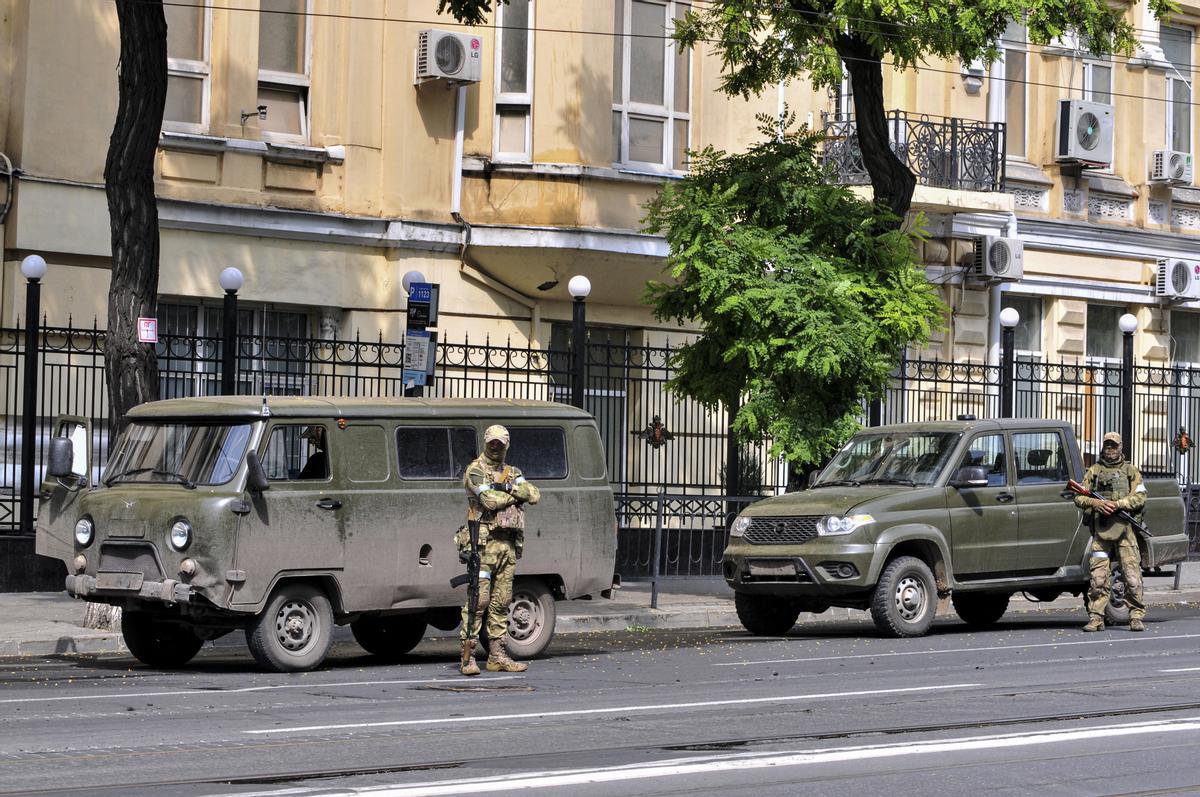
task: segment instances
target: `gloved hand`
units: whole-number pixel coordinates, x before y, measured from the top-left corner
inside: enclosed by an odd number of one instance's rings
[[[489,489],[503,492],[512,495],[514,488],[512,484],[508,482],[501,482],[499,483],[492,483]]]

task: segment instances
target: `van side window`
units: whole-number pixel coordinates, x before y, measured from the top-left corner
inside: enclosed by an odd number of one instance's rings
[[[398,471],[402,479],[461,479],[466,467],[477,454],[475,443],[475,429],[467,427],[398,427],[396,431],[398,459]]]
[[[970,442],[968,451],[958,468],[967,467],[985,467],[988,472],[988,487],[1005,486],[1007,483],[1007,461],[1005,452],[1004,437],[1001,433],[977,437]]]
[[[1069,477],[1066,452],[1061,433],[1052,432],[1039,432],[1014,433],[1012,437],[1018,477],[1017,485],[1067,482]]]
[[[328,480],[330,476],[330,464],[327,452],[327,431],[322,424],[291,424],[277,426],[272,429],[262,463],[269,480]]]
[[[541,480],[564,479],[568,473],[565,438],[563,429],[559,427],[521,427],[509,426],[511,441],[508,461],[520,469],[525,477],[533,481]]]

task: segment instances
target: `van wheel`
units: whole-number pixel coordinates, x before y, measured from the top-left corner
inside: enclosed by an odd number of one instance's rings
[[[745,629],[756,636],[780,636],[786,634],[796,623],[800,610],[798,604],[786,599],[769,596],[748,594],[735,591],[735,607],[739,619]]]
[[[374,616],[361,618],[351,623],[351,629],[357,643],[374,656],[386,662],[395,662],[414,649],[424,636],[427,625],[424,615],[414,614],[382,617]]]
[[[556,606],[554,596],[540,579],[517,579],[514,584],[512,598],[508,610],[508,634],[507,649],[510,654],[520,658],[533,658],[542,653],[548,646],[553,636],[556,620]],[[482,629],[480,637],[486,649],[488,645],[486,631]]]
[[[1126,600],[1126,585],[1120,565],[1114,562],[1110,568],[1109,591],[1109,600],[1105,610],[1105,622],[1110,625],[1128,625],[1131,618],[1131,610]]]
[[[262,613],[257,616],[246,632],[247,643],[253,656],[264,669],[280,672],[293,672],[313,669],[323,661],[331,645],[333,619],[329,599],[318,589],[308,584],[284,584],[273,593]]]
[[[936,613],[937,593],[934,578],[928,566],[920,559],[909,556],[901,556],[888,563],[880,577],[871,599],[870,606],[871,615],[878,629],[885,635],[895,637],[914,637],[924,635],[932,624]]]
[[[971,626],[984,626],[994,624],[1006,613],[1011,595],[1004,593],[986,593],[954,592],[951,597],[952,603],[956,612],[962,621]]]
[[[159,669],[175,669],[188,663],[198,652],[204,643],[187,624],[165,621],[148,612],[135,612],[125,611],[121,619],[122,633],[125,644],[134,657],[148,666]]]

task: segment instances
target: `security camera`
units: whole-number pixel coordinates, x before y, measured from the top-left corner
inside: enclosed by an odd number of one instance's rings
[[[240,111],[241,123],[244,127],[247,119],[253,116],[257,116],[261,120],[267,119],[267,115],[268,109],[266,105],[258,105],[255,111],[251,112]]]
[[[266,120],[267,116],[268,109],[266,105],[258,105],[257,108],[258,116],[260,120]]]

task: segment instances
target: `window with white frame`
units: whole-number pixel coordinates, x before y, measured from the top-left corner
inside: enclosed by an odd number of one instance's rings
[[[494,141],[494,159],[498,161],[527,162],[531,160],[531,119],[533,46],[532,23],[534,12],[534,0],[508,0],[507,4],[497,5],[497,27]]]
[[[1185,152],[1192,152],[1191,87],[1193,32],[1190,28],[1175,27],[1163,25],[1160,32],[1160,43],[1169,66],[1166,73],[1167,84],[1166,143],[1170,149]]]
[[[836,119],[845,121],[852,118],[854,114],[853,87],[848,72],[843,68],[843,75],[837,92],[834,96],[834,114]]]
[[[1104,59],[1090,59],[1084,62],[1083,70],[1084,90],[1084,98],[1097,103],[1112,104],[1113,80],[1113,72],[1111,63]]]
[[[671,37],[675,21],[688,11],[691,4],[674,0],[615,0],[615,29],[618,34],[614,39],[613,92],[614,163],[653,170],[685,170],[692,116],[690,111],[691,52],[678,47]]]
[[[1001,45],[1004,72],[1003,95],[1003,120],[1006,124],[1006,156],[1016,158],[1026,158],[1027,83],[1028,79],[1028,54],[1026,28],[1020,21],[1011,21],[1003,34]]]
[[[257,105],[266,107],[266,119],[260,121],[259,126],[264,139],[290,143],[306,143],[308,139],[308,112],[310,44],[308,17],[310,0],[260,0],[259,29],[259,64]]]
[[[167,64],[168,68],[167,93],[163,117],[163,128],[170,131],[200,133],[206,132],[208,127],[211,9],[208,0],[180,0],[163,7],[167,25]]]
[[[1200,363],[1200,314],[1189,312],[1172,310],[1170,314],[1171,360],[1176,363],[1194,366]]]

